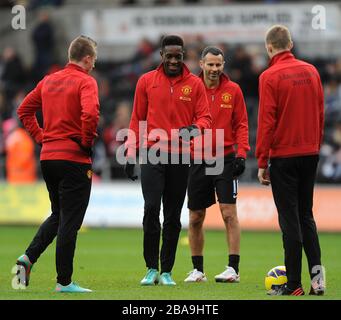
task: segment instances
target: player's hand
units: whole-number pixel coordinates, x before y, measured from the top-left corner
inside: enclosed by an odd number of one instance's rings
[[[125,175],[126,173],[127,177],[133,181],[134,181],[138,178],[137,175],[134,175],[134,170],[135,164],[127,162],[124,167]]]
[[[83,145],[82,144],[80,139],[76,137],[71,137],[70,139],[77,143],[81,149],[85,153],[90,157],[92,157],[93,153],[93,151],[91,147],[87,147]]]
[[[192,124],[192,125],[185,127],[183,127],[179,128],[179,133],[180,139],[184,140],[185,141],[189,141],[193,139],[195,137],[200,135],[200,131],[196,125]]]
[[[238,157],[234,160],[232,172],[233,178],[236,178],[243,174],[243,173],[245,170],[245,158],[239,157]]]
[[[262,185],[266,185],[266,186],[270,185],[271,181],[270,183],[270,177],[267,169],[261,168],[259,168],[258,173],[258,177],[259,181]]]

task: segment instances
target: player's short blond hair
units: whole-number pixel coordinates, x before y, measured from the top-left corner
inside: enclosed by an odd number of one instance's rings
[[[97,44],[94,40],[89,37],[81,35],[73,40],[70,45],[68,51],[68,56],[69,60],[76,61],[78,62],[88,55],[92,57],[96,56],[97,52]]]
[[[267,31],[265,39],[266,44],[270,44],[276,49],[287,49],[292,42],[291,35],[289,30],[286,26],[282,25],[274,25]]]

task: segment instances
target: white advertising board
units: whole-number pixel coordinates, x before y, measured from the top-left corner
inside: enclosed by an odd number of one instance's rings
[[[141,38],[147,38],[154,41],[164,34],[180,34],[184,36],[192,36],[199,35],[203,37],[205,41],[223,41],[243,43],[248,42],[263,42],[265,30],[274,24],[284,24],[288,26],[296,39],[302,41],[341,41],[341,10],[339,4],[325,3],[319,6],[315,3],[299,4],[270,4],[253,5],[196,6],[137,8],[112,8],[93,10],[86,10],[83,15],[81,23],[81,29],[84,34],[92,37],[102,44],[136,44]]]

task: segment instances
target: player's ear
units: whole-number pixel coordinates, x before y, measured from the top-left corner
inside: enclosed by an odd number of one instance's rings
[[[88,63],[92,63],[92,56],[88,55],[87,57],[86,55],[86,60]]]
[[[289,46],[289,50],[291,50],[292,49],[294,45],[292,41],[290,41]]]
[[[271,44],[266,44],[266,47],[265,45],[268,55],[271,55],[273,51],[273,48]]]
[[[88,62],[88,56],[84,56],[81,60],[82,63],[87,64]]]
[[[205,62],[201,59],[200,58],[199,65],[201,69],[203,69],[204,63]]]

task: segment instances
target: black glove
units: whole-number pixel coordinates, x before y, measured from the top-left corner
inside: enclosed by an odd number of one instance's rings
[[[76,137],[71,137],[70,139],[78,144],[81,149],[84,153],[90,157],[92,157],[93,153],[93,151],[91,147],[86,147],[83,145],[82,144],[80,139]]]
[[[137,175],[134,175],[134,170],[135,164],[127,162],[124,167],[125,174],[126,174],[128,178],[129,178],[133,181],[134,181],[138,178]]]
[[[235,178],[241,175],[245,170],[245,159],[241,157],[236,157],[233,164],[232,174],[234,178]]]
[[[179,130],[179,134],[181,139],[185,141],[189,141],[193,139],[195,137],[200,135],[200,132],[197,126],[195,125],[191,125],[186,127],[181,127]],[[187,131],[190,134],[188,135],[187,136]]]

